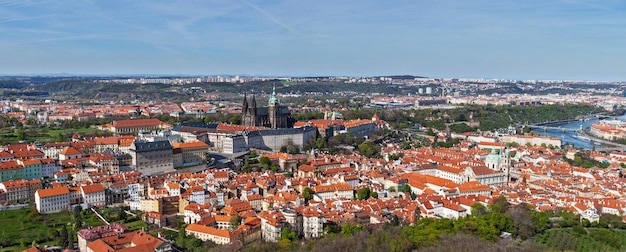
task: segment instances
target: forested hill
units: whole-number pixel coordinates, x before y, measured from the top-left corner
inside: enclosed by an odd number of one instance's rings
[[[237,251],[309,251],[313,252],[334,251],[501,251],[624,251],[626,247],[626,226],[619,215],[602,214],[599,222],[591,223],[568,211],[553,211],[539,212],[529,205],[509,205],[503,197],[487,207],[477,203],[472,208],[472,215],[454,220],[450,219],[421,219],[413,225],[408,225],[397,218],[386,224],[377,227],[348,223],[340,227],[327,226],[324,231],[325,235],[320,239],[308,241],[301,240],[288,228],[284,228],[278,243],[266,243],[258,241],[237,249]],[[214,246],[211,251],[225,251],[229,248]],[[507,233],[511,234],[510,238],[502,235]]]
[[[0,78],[0,88],[13,89],[21,89],[29,86],[30,84],[13,80],[1,80]]]

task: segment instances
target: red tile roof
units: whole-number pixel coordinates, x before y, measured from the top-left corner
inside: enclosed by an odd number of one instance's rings
[[[56,196],[64,194],[69,194],[69,190],[67,187],[64,186],[60,187],[36,190],[38,191],[35,193],[39,194],[39,197],[42,198]]]
[[[67,147],[61,151],[60,154],[63,155],[78,155],[83,153],[79,151],[73,147]]]
[[[93,193],[104,192],[105,189],[104,188],[101,184],[95,184],[91,185],[83,186],[81,188],[84,193],[87,194]]]
[[[0,170],[11,170],[22,169],[23,167],[22,165],[18,164],[18,162],[13,160],[12,161],[8,161],[2,162],[0,164]]]
[[[209,146],[205,143],[200,141],[194,141],[192,142],[183,143],[177,142],[173,142],[172,144],[173,148],[189,149],[196,148],[207,148],[207,150]]]
[[[144,119],[124,120],[114,121],[112,125],[116,128],[133,127],[147,127],[152,126],[157,127],[163,124],[165,124],[158,119],[156,118],[150,118],[148,119]]]
[[[185,228],[185,230],[202,233],[223,237],[231,239],[232,233],[228,230],[219,229],[211,227],[204,226],[199,224],[191,224]]]

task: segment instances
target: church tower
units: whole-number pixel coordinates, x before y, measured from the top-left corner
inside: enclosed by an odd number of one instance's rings
[[[242,110],[241,121],[242,125],[249,125],[250,122],[249,121],[248,108],[249,110],[247,99],[247,94],[244,94],[244,97],[242,105]]]
[[[276,97],[275,84],[274,86],[270,98],[268,101],[268,111],[271,128],[278,128],[280,124],[279,119],[280,121],[279,114],[279,110],[280,108],[279,101]]]
[[[255,95],[252,96],[252,100],[248,100],[245,94],[242,105],[241,122],[243,126],[255,126],[273,128],[291,128],[295,122],[294,118],[291,115],[287,106],[281,106],[276,94],[276,89],[274,85],[268,102],[268,106],[257,107],[257,104]]]
[[[512,165],[510,153],[510,149],[508,148],[506,148],[502,159],[502,163],[500,167],[502,172],[506,173],[507,185],[510,180],[510,174],[512,167]]]
[[[258,126],[257,110],[257,106],[255,96],[253,93],[251,108],[249,108],[250,119],[251,119],[249,127],[250,126]]]
[[[247,95],[244,95],[244,99],[242,105],[241,124],[245,126],[257,126],[257,113],[256,100],[254,94],[252,98],[251,104],[249,104],[247,99]]]

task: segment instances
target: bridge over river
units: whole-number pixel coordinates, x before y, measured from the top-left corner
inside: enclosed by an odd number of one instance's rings
[[[577,132],[583,129],[582,128],[582,127],[578,129],[574,128],[568,128],[556,126],[547,126],[529,125],[525,125],[525,126],[535,130],[542,130],[545,132],[550,130],[551,131],[570,132]]]
[[[587,129],[591,124],[596,123],[598,120],[606,116],[602,114],[593,114],[595,115],[590,115],[567,120],[562,120],[548,121],[541,123],[529,124],[523,125],[536,131],[541,135],[546,135],[560,138],[570,144],[578,142],[582,145],[587,145],[583,148],[591,149],[593,148],[597,151],[605,151],[609,152],[616,151],[626,151],[626,145],[620,144],[596,137],[590,134]],[[623,120],[626,118],[620,118]]]

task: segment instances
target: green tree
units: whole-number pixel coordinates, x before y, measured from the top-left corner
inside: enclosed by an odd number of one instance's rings
[[[231,114],[228,119],[227,121],[231,124],[237,125],[241,123],[241,119],[240,114]]]
[[[235,229],[241,224],[241,217],[237,214],[235,214],[231,216],[229,224],[229,228],[234,230]]]
[[[495,199],[494,203],[490,205],[489,206],[491,212],[507,213],[509,206],[509,204],[507,200],[504,196],[500,196],[499,198]]]
[[[488,213],[487,209],[483,204],[476,202],[478,203],[474,203],[471,207],[471,212],[472,216],[478,216],[483,215]]]
[[[380,146],[376,145],[372,142],[370,141],[366,141],[368,142],[364,142],[358,145],[358,149],[361,155],[372,158],[373,157],[378,157],[379,155],[380,150]]]
[[[317,138],[315,144],[316,148],[318,149],[322,149],[326,147],[326,141],[322,138]]]
[[[276,164],[272,163],[269,168],[271,170],[274,172],[276,172],[278,170],[278,166]]]
[[[290,241],[297,239],[297,235],[295,231],[292,230],[288,227],[286,227],[281,230],[281,238],[279,239],[286,239]]]
[[[38,222],[42,220],[42,217],[40,213],[34,208],[32,208],[28,215],[29,220],[31,221]]]
[[[365,187],[360,189],[359,189],[357,193],[357,199],[360,200],[364,200],[368,199],[371,195],[370,196],[371,190],[369,188]]]
[[[20,129],[16,131],[16,136],[18,140],[26,140],[26,135],[24,130]]]
[[[404,141],[402,144],[401,148],[404,150],[410,149],[412,146],[411,147],[411,142],[407,141]]]
[[[305,187],[302,192],[302,194],[306,202],[307,202],[313,198],[313,195],[314,193],[311,188],[307,187]]]
[[[585,168],[590,168],[594,167],[594,166],[593,162],[589,160],[584,160],[586,161],[583,161],[582,167]]]
[[[76,233],[71,230],[68,230],[67,238],[67,242],[68,246],[66,247],[73,249],[74,247],[74,234]]]
[[[69,243],[68,232],[66,225],[62,225],[61,230],[59,233],[60,234],[59,241],[61,247],[65,248],[69,247]]]
[[[361,225],[356,225],[351,223],[347,223],[342,226],[341,231],[340,233],[345,237],[350,237],[359,232],[365,228]]]
[[[407,184],[403,184],[398,186],[398,190],[399,192],[410,193],[411,191],[411,189],[409,185]]]
[[[271,162],[269,158],[270,157],[264,156],[259,159],[259,163],[265,165],[270,165]]]
[[[118,218],[121,222],[125,222],[127,218],[127,214],[125,210],[121,209],[120,210],[118,214]]]
[[[429,128],[425,133],[429,136],[434,136],[436,135],[432,129],[433,128]]]

